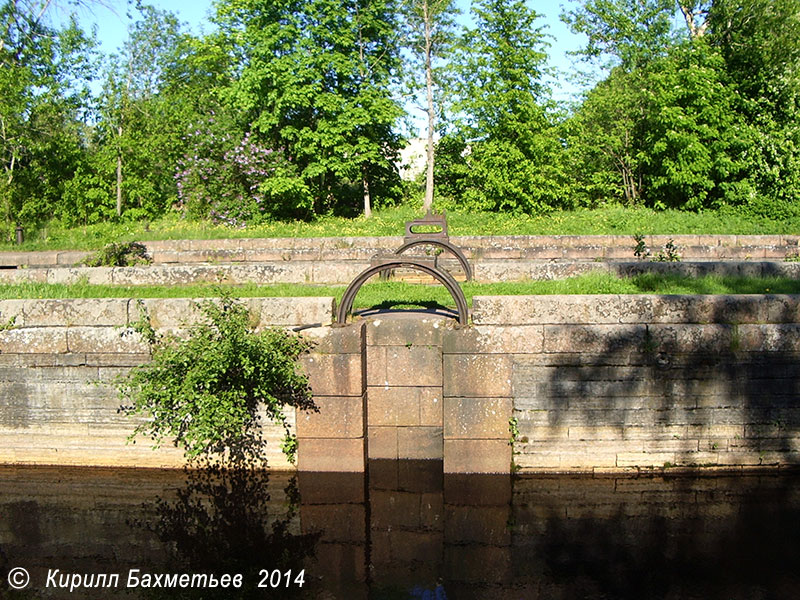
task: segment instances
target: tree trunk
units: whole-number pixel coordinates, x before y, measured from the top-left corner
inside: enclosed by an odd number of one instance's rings
[[[122,157],[121,148],[118,148],[117,157],[116,184],[116,211],[117,217],[121,217],[122,207]],[[122,127],[118,126],[118,137],[121,138],[122,134]]]
[[[364,212],[364,216],[369,219],[372,215],[370,191],[366,165],[362,163],[362,178],[363,190]]]
[[[432,19],[427,0],[423,4],[425,28],[425,64],[428,120],[427,141],[427,164],[425,194],[423,205],[423,210],[430,211],[432,207],[434,192],[434,147],[435,111],[433,96],[432,50]]]

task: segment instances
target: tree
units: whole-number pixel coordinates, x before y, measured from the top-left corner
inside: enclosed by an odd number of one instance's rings
[[[547,111],[548,91],[542,82],[546,57],[545,33],[535,22],[540,17],[521,0],[476,0],[472,8],[475,26],[465,31],[452,60],[454,75],[451,104],[456,137],[465,140],[461,147],[453,147],[463,155],[459,159],[467,164],[461,200],[471,207],[487,210],[507,209],[529,212],[546,209],[561,203],[561,167],[562,149],[557,138],[552,117]],[[446,165],[453,167],[459,160],[451,156]],[[452,180],[452,174],[442,173],[443,180]]]
[[[454,19],[457,13],[454,0],[407,0],[404,6],[408,39],[407,45],[411,53],[410,83],[413,90],[425,90],[425,109],[427,117],[426,183],[423,210],[428,211],[432,208],[434,194],[435,138],[437,127],[437,97],[442,86],[443,75],[439,64],[452,50],[452,43],[455,37],[455,24]]]
[[[737,96],[733,87],[728,84],[722,57],[703,39],[697,38],[674,49],[669,56],[654,62],[647,70],[645,98],[640,144],[644,199],[650,206],[680,208],[693,210],[717,207],[723,204],[738,204],[752,189],[747,181],[748,127],[737,109]]]
[[[0,157],[3,167],[3,176],[0,180],[0,205],[7,237],[15,224],[35,225],[51,215],[64,185],[83,158],[81,115],[88,106],[87,79],[91,76],[93,67],[90,52],[95,42],[84,34],[73,19],[59,29],[48,24],[47,15],[50,1],[7,0],[0,5]]]
[[[183,154],[184,144],[183,138],[198,108],[196,104],[206,93],[193,72],[191,38],[183,32],[175,15],[141,4],[142,18],[132,25],[120,56],[112,56],[106,72],[106,81],[101,99],[101,122],[98,128],[100,138],[101,178],[106,178],[112,164],[115,175],[114,193],[116,217],[123,214],[123,196],[126,196],[127,210],[132,218],[151,217],[161,214],[176,198],[175,172],[178,158]]]
[[[380,188],[376,172],[393,172],[391,165],[400,142],[393,129],[402,112],[389,90],[400,63],[395,9],[390,0],[377,2],[318,0],[248,0],[235,4],[219,4],[215,19],[221,31],[213,42],[236,58],[229,73],[230,83],[220,90],[221,97],[242,117],[241,123],[261,145],[283,153],[287,162],[295,166],[296,175],[272,179],[272,196],[280,203],[280,189],[305,190],[305,200],[296,204],[295,217],[305,217],[336,208],[339,197],[348,203],[356,187],[360,188],[365,212],[371,211],[372,197]]]
[[[257,461],[263,443],[260,429],[262,415],[285,428],[287,449],[295,444],[283,410],[285,406],[308,410],[315,408],[306,376],[297,363],[298,357],[309,349],[309,343],[293,333],[278,329],[252,330],[248,308],[227,295],[217,301],[205,301],[197,305],[204,318],[188,329],[186,336],[160,335],[153,329],[146,311],[133,327],[150,347],[153,360],[134,369],[117,382],[120,398],[125,403],[122,409],[127,415],[145,415],[150,418],[137,424],[131,439],[140,433],[150,436],[157,446],[166,440],[182,447],[189,459],[208,459],[213,455],[242,466],[245,462],[235,461],[238,454]]]
[[[674,0],[582,0],[579,7],[562,13],[561,19],[568,24],[573,32],[585,34],[589,38],[586,46],[581,52],[587,59],[605,59],[603,66],[609,68],[615,65],[620,65],[626,70],[631,70],[644,65],[655,57],[662,56],[673,43],[672,21],[676,6]]]
[[[608,200],[616,200],[630,206],[641,203],[643,181],[640,165],[641,158],[639,141],[640,127],[645,111],[645,99],[641,91],[643,87],[640,72],[628,72],[617,66],[607,77],[588,92],[583,102],[574,115],[565,124],[568,160],[570,165],[573,193],[581,204],[592,205]]]
[[[768,200],[756,200],[758,213],[782,215],[800,210],[797,200],[800,195],[800,53],[800,1],[794,0],[715,0],[708,16],[711,43],[718,49],[724,59],[725,69],[739,95],[738,109],[750,126],[747,139],[750,179],[758,195]]]

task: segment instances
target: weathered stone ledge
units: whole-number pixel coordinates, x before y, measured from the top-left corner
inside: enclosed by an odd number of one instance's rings
[[[402,244],[403,238],[399,236],[376,237],[292,238],[264,238],[201,240],[169,240],[144,242],[155,263],[174,264],[199,263],[319,261],[365,261],[377,252],[392,252]],[[583,260],[630,260],[633,256],[634,241],[631,235],[559,236],[536,235],[532,236],[451,236],[451,241],[471,259]],[[654,256],[671,240],[684,260],[778,260],[797,255],[799,235],[658,235],[644,237],[644,241]],[[81,251],[50,251],[28,252],[0,251],[0,266],[12,267],[21,266],[74,266],[93,253]]]
[[[291,261],[231,264],[165,264],[137,267],[69,267],[0,269],[0,283],[27,283],[72,284],[82,282],[98,285],[188,285],[197,283],[244,284],[271,284],[286,283],[320,285],[347,285],[371,264],[369,260],[349,261]],[[691,261],[675,262],[621,261],[612,262],[528,260],[524,259],[479,259],[471,261],[475,282],[487,283],[531,280],[558,280],[594,272],[604,272],[624,276],[631,276],[647,273],[673,274],[694,277],[710,275],[762,277],[773,276],[800,278],[800,262],[768,261]],[[442,259],[439,264],[459,278],[462,270],[455,260]],[[419,273],[413,273],[414,278],[419,279]]]

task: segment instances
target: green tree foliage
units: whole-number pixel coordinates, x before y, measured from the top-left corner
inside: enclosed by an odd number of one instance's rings
[[[142,18],[132,25],[120,56],[112,56],[106,71],[106,79],[101,101],[101,120],[97,129],[98,143],[97,159],[85,187],[99,196],[101,191],[92,185],[95,177],[105,182],[100,188],[107,192],[113,189],[113,197],[106,200],[118,217],[125,211],[127,219],[150,218],[162,214],[177,201],[175,174],[177,161],[183,154],[190,121],[196,118],[198,100],[210,94],[205,88],[209,84],[200,82],[192,56],[192,39],[184,32],[173,14],[142,4]]]
[[[64,188],[64,184],[84,159],[83,130],[80,119],[87,107],[88,94],[86,82],[93,69],[93,41],[82,32],[73,18],[60,28],[49,24],[46,12],[51,3],[32,0],[7,0],[0,4],[0,161],[3,169],[0,179],[0,212],[2,216],[2,235],[9,239],[16,224],[32,228],[52,214]]]
[[[573,32],[585,34],[589,41],[581,52],[586,58],[600,60],[604,66],[621,65],[626,71],[642,66],[655,57],[662,56],[673,42],[672,20],[676,6],[674,0],[573,0],[578,6],[562,13],[562,20],[569,25]]]
[[[571,191],[577,205],[593,206],[609,200],[618,201],[630,206],[640,204],[643,186],[638,141],[638,128],[644,114],[644,100],[640,72],[629,72],[619,67],[612,70],[608,77],[589,91],[579,109],[563,126],[564,134],[567,144],[567,169],[572,175]]]
[[[745,159],[749,144],[747,128],[742,117],[736,110],[736,95],[727,83],[721,57],[701,38],[674,48],[668,57],[655,61],[647,68],[644,98],[644,115],[641,122],[640,157],[645,201],[649,206],[679,208],[694,210],[740,203],[752,190],[745,180],[747,165]]]
[[[152,361],[134,369],[118,383],[124,412],[130,415],[144,415],[149,417],[137,426],[132,438],[138,434],[149,435],[158,446],[166,439],[183,448],[188,458],[206,460],[213,455],[236,462],[237,453],[251,453],[263,443],[260,436],[261,416],[284,426],[289,442],[291,437],[283,410],[285,405],[303,409],[314,409],[306,376],[299,368],[297,359],[310,345],[294,334],[277,329],[252,330],[248,308],[225,295],[218,301],[206,301],[198,305],[205,319],[190,328],[187,337],[158,336],[146,317],[134,327],[150,345]]]
[[[740,98],[738,109],[750,126],[747,139],[750,181],[758,194],[748,202],[756,213],[780,216],[789,213],[796,214],[800,192],[800,77],[800,2],[793,0],[715,0],[709,15],[711,41],[723,56],[725,67]]]
[[[296,175],[285,175],[283,181],[275,181],[276,190],[284,186],[294,197],[299,189],[309,190],[304,203],[295,202],[294,217],[305,217],[335,209],[349,209],[364,199],[369,206],[373,196],[397,194],[399,178],[392,165],[400,142],[393,128],[403,111],[388,92],[400,63],[395,9],[390,0],[376,2],[319,0],[247,0],[233,4],[219,2],[215,19],[221,31],[213,42],[237,59],[231,64],[230,83],[219,91],[222,97],[241,118],[242,129],[248,130],[262,146],[281,152],[295,168]]]
[[[505,210],[534,212],[561,205],[566,201],[563,194],[562,152],[553,119],[546,109],[548,92],[542,82],[545,60],[545,35],[536,22],[540,15],[529,9],[523,1],[493,0],[477,0],[472,7],[475,26],[465,31],[454,58],[451,109],[454,115],[455,132],[439,146],[438,153],[449,155],[442,160],[438,173],[443,192],[470,207],[482,210]]]
[[[424,95],[424,100],[418,100],[416,108],[423,110],[427,119],[426,136],[426,165],[423,210],[428,211],[432,209],[434,195],[435,137],[441,121],[444,101],[442,92],[447,86],[448,76],[446,72],[449,67],[447,59],[454,49],[455,31],[455,18],[459,12],[453,0],[405,0],[403,7],[405,22],[406,46],[409,51],[409,59],[406,72],[406,84],[411,96],[417,98]]]
[[[800,50],[799,3],[795,0],[750,0],[743,2],[730,0],[632,3],[627,0],[588,1],[565,17],[575,30],[589,34],[590,42],[584,51],[587,56],[612,56],[618,66],[586,96],[585,101],[566,125],[570,162],[579,201],[590,205],[605,196],[632,204],[641,202],[654,207],[673,207],[693,210],[728,205],[746,205],[759,214],[793,214],[798,188],[797,66]],[[663,25],[682,13],[688,28],[681,34]]]

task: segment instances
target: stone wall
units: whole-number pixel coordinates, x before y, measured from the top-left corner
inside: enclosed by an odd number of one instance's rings
[[[153,452],[149,439],[140,437],[135,444],[125,444],[137,421],[118,413],[119,401],[113,383],[115,378],[149,358],[148,348],[127,325],[139,318],[138,301],[126,299],[86,299],[82,300],[0,300],[0,321],[14,320],[14,327],[0,331],[0,463],[156,467],[175,467],[184,465],[183,452],[168,446]],[[289,327],[329,321],[333,306],[333,298],[256,298],[247,300],[255,325]],[[191,322],[198,314],[193,308],[194,302],[187,299],[150,299],[143,302],[155,327],[164,330],[176,330]],[[290,467],[278,446],[283,429],[274,426],[266,433],[269,439],[267,461],[278,468]]]
[[[377,252],[392,252],[404,242],[401,236],[370,237],[362,236],[327,238],[246,238],[240,239],[148,241],[144,243],[155,264],[175,264],[208,263],[366,261]],[[450,236],[451,241],[463,250],[468,259],[587,260],[631,260],[636,243],[631,235],[527,235],[523,236]],[[672,240],[682,258],[690,260],[778,260],[797,254],[800,236],[793,235],[647,235],[643,240],[654,256]],[[0,251],[0,267],[21,266],[73,266],[93,253],[82,251],[56,251],[24,252]]]
[[[740,467],[797,464],[800,460],[800,334],[798,297],[782,296],[553,296],[475,298],[473,312],[475,335],[496,336],[500,330],[516,336],[525,328],[524,345],[503,345],[510,362],[511,392],[521,437],[515,447],[515,463],[523,469],[568,471],[615,470],[705,466]]]
[[[736,469],[800,464],[800,298],[793,296],[608,296],[475,297],[470,328],[457,328],[455,321],[440,316],[396,313],[379,315],[342,327],[318,326],[331,321],[332,298],[248,299],[256,324],[301,328],[317,345],[303,360],[319,411],[296,415],[300,470],[363,472],[368,459],[442,460],[445,472],[507,472],[511,467],[538,472],[628,471],[709,466]],[[14,327],[0,331],[0,463],[165,466],[183,465],[182,454],[172,447],[153,452],[146,439],[133,446],[124,442],[134,423],[118,414],[112,378],[147,359],[147,348],[124,328],[138,316],[137,302],[125,299],[91,300],[16,300],[0,302],[0,320],[15,317]],[[192,315],[190,299],[145,300],[156,327],[177,329]],[[288,467],[278,448],[279,431],[271,431],[269,462],[275,467]],[[519,432],[512,451],[510,422]]]

